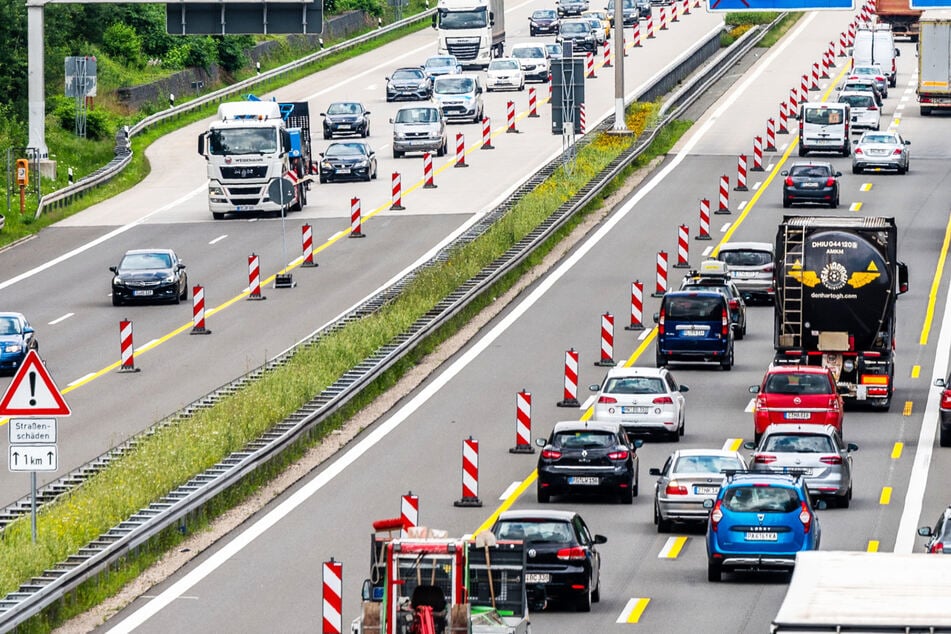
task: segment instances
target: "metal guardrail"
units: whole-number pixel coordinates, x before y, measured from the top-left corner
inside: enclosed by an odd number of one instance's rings
[[[379,37],[427,19],[434,13],[436,9],[429,9],[417,14],[316,52],[302,58],[187,102],[151,115],[117,133],[116,155],[109,163],[65,188],[41,196],[34,218],[38,219],[44,211],[66,205],[95,188],[107,183],[116,176],[131,162],[132,154],[129,145],[131,137],[159,123],[222,100],[233,97],[285,74],[306,66],[322,58],[354,48]]]
[[[254,441],[103,534],[64,561],[0,600],[0,630],[5,632],[32,617],[159,534],[181,522],[217,496],[314,431],[318,431],[321,423],[432,333],[522,261],[578,211],[588,204],[651,144],[663,126],[673,120],[722,75],[765,34],[768,28],[751,30],[673,96],[681,104],[669,112],[628,151],[615,159],[593,180],[559,208],[545,222],[489,266],[435,306],[396,339],[338,379],[312,401]],[[397,297],[423,270],[445,261],[453,250],[480,237],[525,195],[547,179],[563,163],[560,155],[527,179],[496,208],[433,257],[388,288],[338,317],[265,365],[207,395],[156,426],[57,481],[61,492],[66,486],[65,480],[82,480],[136,446],[143,438],[213,405],[270,370],[286,363],[298,347],[313,345],[323,337],[377,311]],[[658,73],[657,80],[698,61],[689,52],[667,73]],[[600,132],[613,128],[613,114],[599,123],[593,131]],[[578,142],[579,147],[587,144],[596,136],[589,133]],[[4,526],[17,514],[4,513],[0,520]],[[644,97],[654,83],[635,98]]]

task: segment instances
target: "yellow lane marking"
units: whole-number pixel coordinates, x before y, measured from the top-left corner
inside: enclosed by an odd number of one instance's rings
[[[912,367],[911,374],[911,378],[919,378],[920,372],[920,365],[915,365]]]
[[[855,202],[850,205],[850,211],[857,212],[861,210],[862,206],[862,202]]]
[[[869,182],[870,183],[865,183],[860,186],[860,191],[865,192],[871,191],[873,184]]]
[[[687,536],[676,536],[668,538],[663,549],[658,553],[658,558],[674,559],[678,557],[687,541]]]
[[[912,412],[913,406],[913,402],[911,401],[906,401],[904,405],[903,412],[903,416],[910,416]]]
[[[889,505],[892,491],[892,487],[885,486],[882,490],[880,498],[880,505]]]
[[[934,317],[934,312],[939,286],[943,273],[943,269],[951,240],[951,215],[949,215],[948,221],[942,246],[939,256],[931,286],[928,304],[919,342],[922,346],[927,344],[932,322]]]
[[[879,541],[875,540],[869,540],[867,548],[867,552],[878,552],[879,546]]]
[[[744,439],[740,438],[728,438],[724,445],[723,449],[727,451],[738,451],[742,445]]]
[[[893,449],[891,453],[891,458],[896,460],[900,458],[902,454],[903,448],[903,442],[894,442]]]
[[[500,514],[509,508],[525,491],[528,487],[534,483],[537,478],[537,470],[533,470],[525,479],[501,505],[474,531],[473,536],[479,533],[490,529]]]
[[[650,600],[649,598],[632,598],[627,603],[616,623],[638,623]]]

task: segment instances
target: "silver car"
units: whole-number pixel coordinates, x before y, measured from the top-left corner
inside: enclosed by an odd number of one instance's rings
[[[772,304],[775,298],[774,279],[774,248],[772,244],[767,242],[727,242],[722,245],[717,253],[717,259],[726,263],[735,286],[747,303],[757,298]]]
[[[752,441],[744,444],[745,448],[754,450],[749,465],[751,470],[802,474],[811,496],[818,498],[828,498],[837,502],[839,507],[848,508],[852,497],[852,452],[858,450],[858,446],[852,443],[845,444],[836,428],[830,425],[809,424],[772,424],[767,427],[757,447]]]
[[[659,533],[668,532],[674,521],[706,521],[709,511],[703,507],[703,501],[716,499],[726,470],[744,471],[747,467],[743,456],[735,451],[712,449],[687,449],[676,451],[669,456],[662,468],[650,468],[650,474],[658,477],[655,487],[654,502],[654,522]]]
[[[439,107],[432,105],[425,106],[412,106],[401,108],[390,121],[393,125],[393,158],[400,158],[407,152],[435,152],[436,156],[445,156],[448,146],[448,135],[446,129],[446,121]]]
[[[688,386],[678,384],[668,369],[648,367],[617,367],[609,370],[602,383],[591,385],[590,390],[598,392],[592,419],[601,422],[616,422],[621,424],[629,435],[647,432],[661,432],[674,441],[679,441],[685,430],[685,400],[683,393],[689,390]]]
[[[857,174],[871,168],[894,169],[900,174],[906,173],[910,166],[910,152],[908,148],[910,141],[905,140],[898,132],[865,132],[859,140],[854,149],[852,164],[852,172]]]
[[[883,98],[888,98],[888,78],[880,65],[856,65],[850,73],[847,79],[871,79],[876,83]]]

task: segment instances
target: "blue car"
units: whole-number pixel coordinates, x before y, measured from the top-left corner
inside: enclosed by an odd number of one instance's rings
[[[13,373],[19,368],[29,350],[38,350],[38,342],[33,329],[23,314],[14,312],[1,312],[0,317],[0,371],[5,371]]]
[[[708,581],[719,582],[723,571],[744,570],[774,570],[792,572],[798,552],[819,549],[821,529],[803,476],[761,472],[727,472],[727,477],[715,499],[706,501],[704,505],[711,508],[706,537],[708,560]]]
[[[673,361],[699,362],[704,361],[716,362],[725,370],[731,370],[734,360],[734,337],[729,306],[726,297],[716,290],[702,291],[673,291],[664,295],[659,313],[654,314],[654,320],[657,325],[656,354],[656,367],[662,367]]]

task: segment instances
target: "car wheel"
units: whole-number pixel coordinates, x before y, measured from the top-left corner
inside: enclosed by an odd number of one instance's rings
[[[546,504],[550,502],[550,494],[548,491],[544,491],[540,485],[537,489],[537,500],[539,504]]]
[[[597,584],[592,592],[591,599],[593,603],[599,603],[601,599],[600,592],[600,577],[598,577]]]
[[[679,429],[679,436],[683,437],[685,434],[685,417],[681,422]]]
[[[849,508],[851,499],[852,492],[850,487],[849,491],[841,496],[836,500],[837,506],[841,508]]]
[[[631,486],[632,497],[638,497],[639,493],[639,480],[637,474],[635,475],[632,487]]]
[[[900,166],[897,169],[897,173],[901,175],[906,173],[907,172],[907,168]]]
[[[374,180],[378,178],[378,169],[375,165],[372,174],[372,179],[374,179]]]
[[[951,446],[951,428],[942,426],[940,429],[939,442],[940,447],[947,447]]]
[[[628,505],[633,503],[633,487],[629,487],[621,490],[618,497],[618,501],[622,504],[626,504]]]
[[[722,568],[721,563],[715,560],[711,559],[708,562],[708,582],[720,582],[722,577]]]
[[[675,430],[667,434],[669,441],[674,442],[680,442],[681,434],[679,429]]]
[[[800,144],[798,148],[798,153],[800,157],[804,157],[807,155],[808,151],[804,149],[802,145]]]
[[[213,219],[216,220],[221,220],[225,218],[225,213],[221,212],[212,212]]]
[[[855,174],[860,174],[864,171],[861,167],[854,165],[852,167],[852,173]]]
[[[791,206],[791,202],[789,198],[784,196],[783,201],[783,207],[786,208],[790,208]]]
[[[830,204],[830,208],[834,209],[838,208],[839,204],[839,197],[838,192],[835,196],[835,197],[831,203]]]
[[[724,371],[728,371],[732,370],[732,367],[734,363],[734,356],[732,346],[727,356],[721,363],[721,367]]]
[[[393,152],[393,158],[396,159],[400,158],[405,154],[403,153],[405,152],[394,149]]]
[[[655,365],[659,368],[668,365],[668,360],[667,356],[662,354],[658,350],[655,354]]]
[[[112,298],[112,305],[115,306],[120,306],[122,305],[122,301],[120,297],[114,292],[113,291]]]
[[[581,612],[591,612],[592,597],[592,593],[590,586],[593,580],[589,580],[589,588],[580,593],[576,600],[576,611]]]
[[[323,138],[326,140],[328,140],[332,138],[332,134],[326,131],[324,131],[323,134]]]
[[[746,330],[744,326],[744,328],[737,328],[735,331],[735,337],[738,341],[744,339]]]
[[[369,124],[365,129],[362,136],[364,137],[362,138],[368,138],[370,134],[370,131]]]
[[[188,298],[188,290],[187,279],[186,281],[181,292],[180,299],[182,301],[186,301]]]
[[[672,525],[671,520],[663,518],[659,512],[659,508],[655,501],[654,512],[654,522],[657,527],[657,533],[665,533],[670,532]]]

